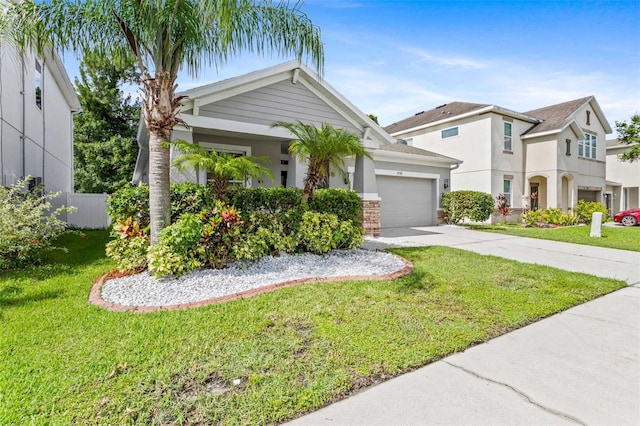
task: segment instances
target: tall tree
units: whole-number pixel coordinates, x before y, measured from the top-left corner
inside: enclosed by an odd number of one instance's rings
[[[636,114],[631,117],[629,124],[625,121],[619,122],[616,121],[616,125],[619,142],[631,145],[630,149],[626,152],[620,155],[619,158],[622,161],[626,161],[631,162],[640,160],[640,114]]]
[[[134,61],[113,60],[92,52],[85,52],[80,65],[80,79],[76,78],[75,87],[83,110],[82,114],[76,115],[74,121],[74,171],[75,191],[87,193],[113,192],[131,180],[137,156],[138,146],[135,140],[140,114],[140,106],[133,102],[130,95],[125,95],[120,87],[124,84],[138,80]]]
[[[314,191],[327,181],[331,168],[346,177],[344,158],[348,156],[370,156],[365,151],[364,146],[360,138],[342,129],[337,129],[327,123],[323,123],[320,127],[310,124],[306,124],[300,121],[293,123],[279,121],[272,124],[272,127],[280,127],[289,131],[296,139],[292,141],[289,147],[289,151],[298,161],[307,162],[308,166],[304,181],[305,185],[303,193],[302,204],[307,203],[309,198],[313,197]]]
[[[174,161],[174,166],[179,170],[184,171],[192,168],[196,170],[203,169],[207,170],[211,176],[211,180],[210,184],[213,192],[220,200],[225,200],[227,189],[231,180],[241,181],[245,181],[249,178],[260,178],[264,176],[268,177],[273,180],[274,176],[272,172],[260,164],[268,162],[268,157],[236,156],[229,153],[217,152],[214,150],[207,150],[201,146],[184,141],[177,141],[173,144],[182,152]]]
[[[177,74],[183,70],[194,77],[205,66],[220,66],[232,56],[245,49],[259,53],[273,51],[280,55],[295,55],[298,59],[309,58],[321,74],[323,65],[323,48],[319,30],[300,9],[298,4],[292,7],[286,2],[273,3],[268,0],[56,0],[44,2],[33,0],[8,0],[0,17],[0,31],[21,46],[35,46],[41,53],[49,43],[57,48],[81,53],[91,49],[106,57],[134,56],[141,75],[142,115],[149,132],[149,169],[151,236],[152,245],[157,241],[161,230],[170,223],[169,177],[170,161],[168,142],[175,124],[183,123],[177,114],[183,99],[175,95]]]

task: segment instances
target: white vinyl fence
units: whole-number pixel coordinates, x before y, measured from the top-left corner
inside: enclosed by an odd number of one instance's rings
[[[89,229],[99,229],[108,228],[112,222],[106,211],[106,204],[107,194],[64,193],[51,202],[56,207],[63,205],[68,207],[72,206],[78,208],[75,212],[64,214],[60,218],[68,223],[72,228]]]

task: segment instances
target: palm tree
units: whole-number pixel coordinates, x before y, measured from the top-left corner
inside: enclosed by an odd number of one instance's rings
[[[306,124],[300,121],[293,123],[279,121],[273,123],[271,127],[279,127],[284,128],[297,138],[290,143],[289,153],[299,161],[309,163],[304,181],[305,185],[301,204],[307,203],[308,199],[312,197],[316,189],[326,182],[329,174],[330,167],[337,171],[346,178],[347,174],[344,170],[344,156],[365,156],[370,158],[369,154],[365,152],[364,146],[360,138],[342,129],[337,129],[327,123],[323,123],[320,127],[310,124]]]
[[[221,200],[225,201],[227,188],[231,180],[245,181],[249,178],[259,178],[266,176],[273,180],[274,176],[270,170],[259,163],[268,163],[268,157],[235,156],[229,153],[212,151],[207,150],[201,146],[184,141],[177,141],[173,143],[182,153],[174,160],[173,164],[178,170],[182,171],[193,168],[197,170],[204,169],[208,171],[211,177],[211,185],[213,193]]]
[[[282,56],[293,54],[300,60],[304,57],[312,61],[320,73],[323,66],[323,48],[319,31],[297,5],[290,8],[284,1],[274,4],[267,0],[59,0],[48,2],[33,0],[7,0],[0,15],[0,32],[4,40],[9,40],[21,48],[35,48],[41,55],[48,46],[77,53],[93,50],[107,57],[134,57],[141,75],[142,116],[149,131],[149,167],[151,242],[155,244],[161,230],[170,223],[169,175],[170,157],[167,142],[175,125],[184,124],[178,115],[182,97],[175,96],[178,73],[184,71],[194,77],[205,66],[220,66],[231,56],[245,49],[259,53],[273,51]]]

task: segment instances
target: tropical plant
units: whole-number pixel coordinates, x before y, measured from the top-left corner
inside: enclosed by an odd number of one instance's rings
[[[198,170],[203,169],[207,170],[210,176],[210,181],[211,189],[218,199],[224,201],[226,198],[226,192],[230,181],[233,180],[245,182],[249,178],[260,178],[264,176],[274,179],[273,173],[267,168],[259,164],[268,162],[268,157],[234,156],[233,154],[212,150],[208,150],[197,144],[190,143],[186,141],[180,140],[172,143],[182,152],[174,161],[173,164],[178,170],[183,171],[190,169]]]
[[[51,45],[60,50],[81,53],[91,50],[100,55],[116,58],[134,57],[141,76],[142,115],[149,133],[149,165],[151,245],[158,241],[161,230],[170,224],[170,151],[167,142],[175,125],[183,123],[178,114],[183,98],[176,95],[178,73],[184,70],[194,76],[205,66],[220,66],[231,56],[245,49],[259,53],[271,50],[282,56],[292,54],[299,59],[310,58],[321,73],[323,65],[323,48],[319,30],[300,9],[298,4],[291,7],[285,2],[274,4],[267,0],[101,0],[40,2],[36,0],[10,0],[3,3],[3,12],[0,16],[0,29],[3,39],[9,39],[20,48],[35,47],[39,54]]]
[[[273,123],[271,127],[280,127],[289,131],[296,139],[291,142],[289,149],[290,154],[301,162],[307,162],[308,166],[304,181],[305,185],[301,203],[305,204],[314,196],[314,191],[328,180],[330,167],[346,178],[347,174],[344,170],[344,158],[348,156],[370,156],[365,150],[362,142],[358,136],[349,133],[343,129],[337,129],[327,123],[322,123],[321,127],[311,124],[306,124],[300,121],[293,123],[278,121]]]
[[[501,193],[496,196],[496,209],[497,213],[503,217],[503,222],[506,223],[508,215],[511,214],[512,211],[506,196]]]

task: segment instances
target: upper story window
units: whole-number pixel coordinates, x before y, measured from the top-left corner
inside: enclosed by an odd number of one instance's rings
[[[597,155],[597,136],[593,134],[587,133],[585,131],[585,140],[578,140],[578,155],[579,157],[596,159]]]
[[[42,109],[42,67],[39,61],[36,58],[35,63],[35,98],[36,106],[40,109]]]
[[[459,134],[458,127],[454,127],[446,129],[445,129],[441,131],[441,137],[442,139],[456,136]]]
[[[504,138],[504,142],[503,149],[506,151],[512,151],[512,123],[510,122],[505,122],[507,121],[503,122]]]

